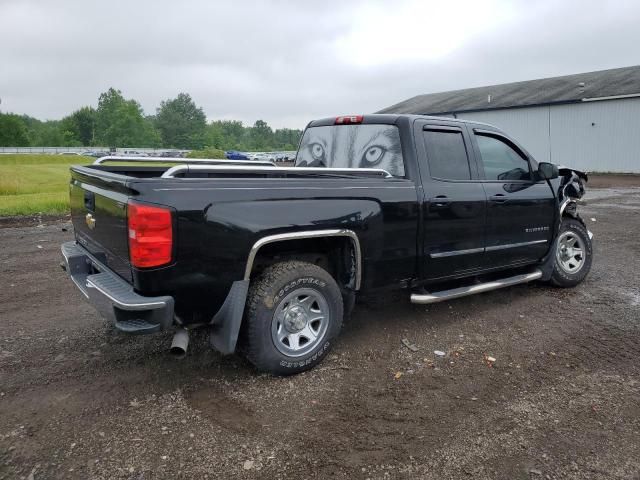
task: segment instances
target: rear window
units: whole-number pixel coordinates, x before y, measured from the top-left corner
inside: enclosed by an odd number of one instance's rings
[[[296,158],[295,166],[342,168],[377,168],[385,170],[395,176],[403,177],[405,173],[398,128],[393,125],[371,124],[363,125],[344,125],[309,127],[304,134]]]

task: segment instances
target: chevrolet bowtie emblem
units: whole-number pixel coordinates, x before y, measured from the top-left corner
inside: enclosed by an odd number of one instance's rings
[[[92,214],[90,213],[88,213],[85,218],[86,223],[87,225],[90,229],[94,229],[95,227],[96,221]]]

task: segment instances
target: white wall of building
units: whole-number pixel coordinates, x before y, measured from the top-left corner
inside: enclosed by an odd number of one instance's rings
[[[539,161],[549,161],[587,171],[608,172],[640,173],[640,98],[628,98],[626,99],[596,101],[562,105],[501,110],[458,114],[458,117],[492,124],[503,130],[518,141]]]
[[[549,112],[549,107],[533,107],[529,108],[510,109],[460,114],[456,117],[492,124],[501,129],[520,143],[537,161],[550,161]]]

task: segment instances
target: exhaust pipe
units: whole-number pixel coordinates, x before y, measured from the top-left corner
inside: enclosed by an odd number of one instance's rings
[[[185,329],[180,328],[174,335],[170,349],[170,354],[176,358],[180,359],[185,358],[189,342],[189,332]]]

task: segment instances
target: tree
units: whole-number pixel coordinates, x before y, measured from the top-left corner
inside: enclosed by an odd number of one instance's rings
[[[65,139],[60,124],[62,123],[57,120],[52,120],[42,121],[24,114],[22,118],[27,128],[31,147],[32,146],[39,146],[56,147],[65,146]]]
[[[229,145],[227,148],[228,139],[225,138],[223,129],[219,121],[216,121],[206,126],[204,137],[206,146],[211,148],[222,149],[228,148],[230,149],[235,147]]]
[[[206,128],[205,139],[206,145],[225,150],[242,150],[246,149],[243,142],[246,130],[241,121],[227,120],[217,120],[210,123]]]
[[[273,131],[265,121],[261,120],[257,120],[248,132],[249,136],[249,145],[256,150],[269,150],[273,148]]]
[[[187,149],[191,148],[194,149],[202,148],[205,142],[206,117],[202,108],[197,107],[190,95],[185,93],[180,93],[176,98],[163,101],[157,111],[155,124],[160,133],[164,147]]]
[[[211,156],[211,150],[294,150],[302,134],[301,130],[284,128],[273,130],[264,120],[258,120],[251,126],[246,126],[239,120],[217,120],[207,124],[203,110],[196,105],[188,93],[180,93],[176,98],[162,101],[156,116],[145,116],[139,103],[133,99],[126,99],[120,90],[110,88],[99,96],[97,109],[87,105],[58,120],[41,121],[27,115],[0,114],[0,145],[17,146],[52,146],[150,147],[155,148],[161,147],[198,150],[208,149]]]
[[[297,146],[302,135],[302,131],[298,129],[292,129],[284,128],[275,130],[274,135],[274,145],[276,149],[283,150],[295,150]]]
[[[61,126],[64,134],[68,132],[72,139],[84,146],[95,145],[96,110],[89,106],[81,108],[70,115],[62,119]]]
[[[112,88],[100,95],[96,112],[96,137],[98,142],[104,146],[137,147],[154,147],[159,146],[159,138],[151,122],[144,117],[141,106],[134,99],[126,100],[120,91]]]
[[[99,142],[106,146],[115,146],[116,144],[111,142],[114,133],[111,131],[112,125],[116,122],[119,110],[124,106],[125,100],[120,91],[111,88],[106,92],[99,95],[98,106],[96,113],[96,135]]]
[[[219,149],[207,147],[207,148],[200,150],[192,150],[187,154],[187,158],[206,159],[225,159],[226,157],[224,151]]]
[[[0,113],[0,146],[15,146],[17,147],[29,145],[29,140],[27,128],[24,121],[19,115],[13,114],[4,114]]]

